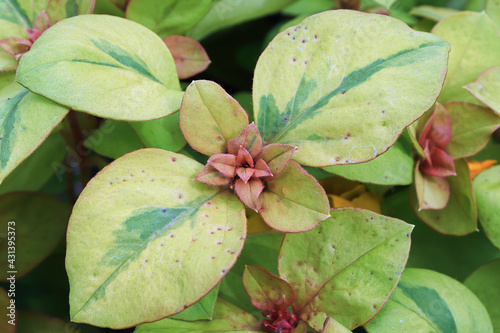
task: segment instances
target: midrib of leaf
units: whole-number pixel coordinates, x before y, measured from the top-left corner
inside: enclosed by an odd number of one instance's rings
[[[166,226],[155,236],[154,234],[135,251],[114,270],[95,291],[89,298],[71,317],[75,317],[92,301],[98,297],[98,293],[100,292],[102,288],[106,288],[110,282],[112,282],[117,275],[121,273],[122,270],[126,269],[134,258],[143,251],[143,248],[151,243],[155,239],[157,238],[174,223],[182,219],[200,207],[205,203],[222,193],[226,189],[224,189],[209,197],[205,199],[201,202],[193,206],[183,214],[178,216],[174,221]],[[181,207],[175,207],[178,208],[183,208]],[[150,206],[146,206],[145,208]]]
[[[420,318],[424,320],[428,325],[434,329],[434,332],[430,332],[433,333],[445,333],[447,332],[442,332],[438,330],[435,326],[433,322],[429,322],[428,318],[424,317],[419,313],[408,307],[406,305],[399,302],[393,299],[390,299],[388,300],[398,304],[407,309],[409,311],[415,314]]]
[[[296,123],[305,116],[316,111],[327,104],[330,99],[342,92],[346,92],[353,88],[354,88],[363,83],[376,73],[386,68],[385,64],[394,60],[401,56],[404,56],[410,53],[429,47],[434,47],[439,46],[442,42],[429,42],[419,45],[419,48],[403,50],[383,59],[379,59],[360,69],[352,71],[348,76],[344,78],[337,88],[334,89],[320,98],[310,107],[302,112],[296,117],[292,119],[283,127],[281,131],[272,138],[269,143],[278,142],[290,129]],[[352,86],[348,85],[354,80],[360,78],[364,79],[357,83],[353,82]],[[380,66],[380,70],[376,68]],[[373,71],[373,74],[368,72]]]
[[[348,264],[331,277],[324,282],[317,290],[314,294],[311,295],[310,299],[306,302],[304,304],[298,311],[300,313],[312,302],[313,302],[316,297],[323,289],[328,283],[340,274],[345,270],[355,263],[361,258],[382,245],[386,244],[388,242],[392,239],[399,236],[400,234],[401,233],[396,233],[388,239],[382,242],[371,248],[359,256],[353,261]],[[399,280],[395,281],[396,285],[398,283],[400,278],[401,278],[401,275],[399,275]],[[400,232],[404,232],[406,231],[402,231]]]

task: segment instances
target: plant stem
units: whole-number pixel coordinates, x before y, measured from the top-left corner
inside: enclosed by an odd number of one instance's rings
[[[73,138],[74,144],[74,150],[78,157],[77,161],[80,172],[80,179],[83,189],[90,179],[90,170],[89,166],[87,162],[87,154],[82,150],[83,144],[84,138],[83,140],[82,132],[77,119],[75,111],[70,110],[68,114],[68,120]]]

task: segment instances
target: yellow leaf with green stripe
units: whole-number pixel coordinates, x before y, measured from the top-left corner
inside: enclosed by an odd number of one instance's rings
[[[21,58],[16,77],[17,81],[33,92],[75,110],[106,118],[135,121],[157,119],[179,110],[182,95],[173,58],[162,40],[155,34],[141,25],[121,18],[103,15],[83,15],[64,20],[48,30],[36,41],[30,51]]]
[[[253,99],[255,119],[261,134],[266,143],[276,142],[298,146],[293,158],[300,163],[311,166],[324,166],[365,162],[372,159],[384,152],[393,144],[404,128],[416,120],[433,105],[440,91],[446,74],[449,46],[447,42],[431,34],[414,31],[401,21],[386,16],[349,11],[337,10],[314,15],[280,33],[269,45],[258,61],[254,76]]]

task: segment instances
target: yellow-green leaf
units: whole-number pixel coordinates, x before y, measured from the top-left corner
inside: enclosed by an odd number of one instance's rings
[[[476,270],[465,280],[464,284],[471,290],[472,290],[481,301],[487,309],[491,319],[494,331],[496,333],[500,332],[500,308],[498,305],[498,301],[500,298],[500,259],[497,259],[482,266]]]
[[[67,108],[61,106],[47,99],[30,92],[16,83],[13,83],[1,90],[0,97],[0,182],[41,144],[50,133],[54,127],[60,123],[60,122],[68,112]]]
[[[189,157],[158,149],[144,149],[123,156],[104,169],[88,183],[75,204],[68,228],[66,266],[70,283],[70,313],[72,321],[113,328],[131,327],[140,323],[154,321],[180,312],[206,295],[230,269],[242,248],[246,233],[246,221],[244,207],[234,194],[221,188],[206,185],[193,180],[203,166]]]
[[[307,18],[298,25],[287,29],[275,37],[261,56],[256,67],[253,88],[254,115],[261,134],[266,143],[276,142],[298,146],[293,158],[303,164],[313,166],[324,166],[365,162],[372,159],[386,151],[396,140],[404,128],[421,116],[435,102],[445,78],[449,45],[442,39],[430,34],[413,31],[404,23],[388,16],[341,10],[326,12]]]
[[[365,326],[369,333],[414,332],[447,333],[468,333],[472,332],[493,333],[491,322],[485,307],[475,295],[461,283],[443,274],[424,269],[406,269],[396,289],[378,315]]]
[[[455,160],[456,176],[445,177],[449,185],[450,196],[446,205],[443,209],[427,209],[419,210],[417,195],[414,187],[410,192],[410,200],[413,208],[420,219],[436,230],[442,233],[459,236],[468,234],[477,230],[477,215],[476,206],[469,170],[466,162],[464,159]]]
[[[17,81],[33,92],[75,110],[106,118],[122,120],[149,120],[165,116],[178,110],[182,96],[173,58],[162,40],[152,32],[139,24],[121,18],[103,15],[83,15],[64,20],[47,30],[33,45],[30,51],[21,58],[16,77]]]
[[[500,166],[495,166],[479,174],[474,180],[474,192],[476,197],[479,219],[486,235],[488,238],[496,247],[500,249],[500,211],[499,207],[500,199]]]
[[[460,100],[474,103],[476,99],[467,92],[464,86],[475,80],[483,70],[491,67],[500,65],[500,36],[498,28],[486,13],[468,12],[461,12],[447,17],[437,24],[431,32],[441,37],[451,44],[451,49],[449,58],[448,71],[443,89],[439,99],[441,103]]]
[[[496,66],[488,69],[481,73],[477,79],[473,82],[465,86],[465,90],[466,89],[480,101],[486,105],[494,111],[500,116],[500,66]]]
[[[348,329],[352,329],[361,325],[368,321],[380,310],[399,280],[409,254],[410,236],[413,226],[399,220],[387,217],[365,210],[349,208],[331,210],[332,216],[313,230],[303,233],[286,235],[280,252],[279,265],[280,276],[291,284],[297,292],[297,300],[294,305],[300,319],[304,320],[316,330],[320,330],[329,316]]]

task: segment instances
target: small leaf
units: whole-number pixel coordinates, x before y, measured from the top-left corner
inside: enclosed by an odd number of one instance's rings
[[[52,25],[63,19],[79,15],[92,14],[95,4],[95,0],[49,0],[47,6],[46,10],[50,19]]]
[[[246,292],[250,296],[252,303],[255,307],[263,312],[268,312],[273,310],[280,311],[287,311],[288,307],[292,305],[296,299],[296,293],[292,286],[286,281],[258,266],[247,266],[243,274],[243,282]]]
[[[209,157],[208,163],[225,176],[231,178],[235,176],[236,172],[236,164],[237,164],[235,156],[230,154],[217,154]]]
[[[267,187],[262,193],[259,200],[260,209],[259,213],[267,224],[274,229],[284,232],[300,232],[312,229],[320,222],[326,219],[329,214],[329,206],[328,199],[324,191],[315,178],[308,174],[298,163],[291,161],[278,179],[267,183]]]
[[[472,291],[473,291],[488,311],[493,327],[494,331],[497,332],[500,330],[500,309],[498,306],[498,299],[500,299],[500,260],[497,259],[482,266],[476,270],[465,280],[464,284]]]
[[[433,28],[432,33],[448,41],[451,45],[451,49],[449,57],[448,71],[443,89],[438,100],[442,103],[450,101],[463,101],[475,103],[475,99],[463,87],[473,81],[486,69],[491,67],[500,65],[500,59],[498,55],[500,52],[500,37],[497,26],[488,16],[485,12],[480,13],[474,12],[460,12],[453,15],[448,16],[441,21]]]
[[[279,178],[281,174],[288,164],[297,148],[293,146],[280,144],[270,144],[263,147],[262,152],[260,157],[265,161],[272,175],[265,178],[266,181],[271,181]]]
[[[452,134],[452,119],[446,107],[438,103],[427,121],[420,134],[419,142],[421,146],[425,147],[425,140],[430,140],[437,148],[445,149],[450,141]]]
[[[9,245],[10,235],[7,231],[15,231],[15,241],[16,247],[15,268],[9,267],[9,261],[0,262],[0,280],[5,281],[10,276],[8,271],[17,271],[16,278],[20,278],[24,276],[37,266],[52,253],[65,234],[68,219],[71,212],[71,207],[58,199],[41,193],[27,192],[14,192],[0,196],[0,220],[5,231],[0,237],[0,255],[7,258],[10,253]]]
[[[34,151],[45,139],[56,125],[58,125],[67,113],[67,109],[48,100],[40,96],[33,94],[26,89],[15,83],[13,83],[1,90],[0,97],[0,183],[4,180],[6,176]]]
[[[261,152],[263,148],[262,145],[262,140],[261,136],[257,127],[253,122],[245,127],[237,137],[228,141],[227,148],[228,152],[231,154],[237,155],[241,147],[245,148],[249,152],[252,157],[257,157]]]
[[[496,66],[485,70],[485,71],[480,74],[478,78],[474,82],[470,83],[464,87],[466,89],[475,97],[481,102],[486,105],[499,115],[500,115],[500,66]]]
[[[210,63],[210,60],[201,44],[197,41],[188,37],[177,35],[164,37],[163,40],[169,49],[174,59],[176,66],[178,75],[180,79],[186,79],[202,72],[207,68]]]
[[[322,330],[321,333],[347,333],[352,332],[349,330],[344,326],[339,323],[334,319],[330,317],[328,317]]]
[[[101,171],[88,183],[75,204],[68,228],[66,266],[70,283],[70,313],[73,321],[89,323],[96,326],[119,328],[134,326],[140,323],[154,321],[180,312],[206,295],[230,269],[242,248],[246,232],[246,221],[243,204],[227,190],[193,181],[194,176],[204,167],[186,156],[158,149],[144,149],[123,156]],[[139,289],[142,297],[136,298]]]
[[[136,23],[118,17],[99,15],[83,15],[64,20],[48,30],[38,39],[29,52],[22,57],[17,72],[16,80],[35,93],[75,110],[102,117],[120,120],[148,120],[162,117],[179,110],[182,95],[173,59],[164,43],[157,35]],[[60,47],[61,43],[65,45],[63,52]]]
[[[140,122],[131,122],[128,124],[132,127],[140,141],[144,144],[145,147],[152,148],[158,148],[176,152],[183,148],[187,144],[179,127],[179,115],[175,113],[158,119]]]
[[[500,166],[496,166],[479,174],[474,181],[474,192],[476,197],[479,219],[486,235],[495,246],[500,249],[500,212],[499,208],[500,196]]]
[[[437,210],[419,210],[415,188],[410,191],[410,200],[412,206],[419,218],[431,227],[439,232],[446,234],[459,236],[468,234],[477,230],[477,216],[475,200],[467,164],[464,159],[455,160],[455,166],[457,175],[445,178],[449,184],[450,197],[447,204],[443,209]]]
[[[427,160],[422,160],[419,167],[420,171],[432,176],[441,177],[445,177],[452,176],[456,175],[454,161],[446,152],[439,148],[434,146],[429,147],[427,146],[424,150],[428,156]],[[428,140],[426,145],[429,145],[429,141]]]
[[[210,156],[219,153],[226,153],[228,141],[237,137],[240,133],[248,124],[248,116],[241,106],[216,83],[209,81],[194,81],[187,88],[183,99],[179,117],[179,123],[185,138],[191,147],[204,154]]]
[[[327,318],[331,317],[348,329],[352,329],[363,324],[372,318],[383,306],[399,279],[409,254],[411,226],[402,221],[359,209],[344,208],[332,210],[332,217],[324,221],[313,230],[303,233],[286,235],[280,252],[279,267],[280,276],[291,284],[297,292],[297,300],[294,305],[294,309],[299,315],[299,319],[304,320],[316,330],[321,330]]]
[[[420,162],[417,163],[415,170],[415,185],[418,201],[418,209],[443,209],[447,205],[450,195],[450,190],[448,181],[444,177],[440,177],[427,174],[420,171]]]
[[[196,176],[194,180],[207,184],[214,186],[218,186],[227,185],[231,183],[232,179],[226,176],[210,164],[207,164]]]
[[[264,333],[259,330],[260,324],[258,320],[253,316],[221,298],[219,298],[216,303],[212,321],[198,321],[190,322],[172,319],[169,318],[150,323],[139,325],[133,333],[156,333],[173,332],[177,333],[208,332],[259,332]]]
[[[412,154],[412,146],[405,140],[399,139],[396,143],[383,154],[368,162],[351,165],[341,165],[322,168],[326,171],[348,179],[369,183],[385,185],[410,185],[413,181],[414,158]]]
[[[412,15],[422,17],[436,22],[440,21],[446,17],[451,15],[457,13],[457,9],[442,7],[438,7],[426,5],[419,6],[413,7],[409,13]]]
[[[376,317],[365,326],[369,333],[383,333],[399,331],[404,332],[429,332],[442,333],[475,332],[493,333],[490,319],[484,306],[474,294],[461,283],[445,275],[430,270],[410,268],[406,269],[396,289],[389,299],[387,303]]]
[[[62,162],[67,153],[68,147],[59,133],[51,133],[43,143],[29,156],[7,176],[0,186],[0,194],[9,192],[22,190],[27,191],[37,191],[55,174],[58,180],[62,180],[62,175],[66,170],[63,166]]]
[[[445,150],[453,159],[457,159],[474,155],[486,145],[491,135],[496,129],[500,127],[500,117],[490,110],[484,107],[469,103],[463,102],[450,102],[443,104],[451,115],[453,126],[451,140]]]
[[[136,132],[132,128],[129,123],[122,121],[117,121],[108,119],[103,122],[100,127],[91,134],[84,142],[84,146],[93,150],[100,155],[114,159],[116,159],[126,154],[145,147],[138,137]]]
[[[445,77],[449,45],[442,39],[430,34],[412,31],[404,22],[383,15],[340,10],[324,12],[307,18],[298,25],[289,28],[277,35],[260,57],[255,70],[253,89],[253,102],[255,119],[265,144],[280,143],[299,147],[292,158],[303,165],[320,167],[369,161],[387,150],[407,126],[417,119],[435,103]]]
[[[208,13],[188,32],[188,36],[197,40],[200,40],[217,31],[244,22],[278,12],[285,7],[296,0],[273,0],[275,1],[262,0],[242,1],[236,2],[233,0],[220,0],[213,3]],[[135,0],[137,3],[141,0]]]
[[[263,182],[259,179],[253,178],[246,182],[241,176],[239,177],[243,179],[237,179],[235,183],[235,192],[243,203],[248,207],[253,210],[257,211],[261,208],[258,202],[258,199],[264,188]]]
[[[212,320],[216,302],[219,294],[220,284],[218,284],[214,289],[199,301],[188,308],[184,311],[176,315],[171,317],[172,319],[188,321],[208,320]]]
[[[169,35],[183,34],[202,19],[211,7],[211,0],[131,0],[128,4],[126,12],[126,17],[130,20],[137,22],[152,30],[162,37]]]

